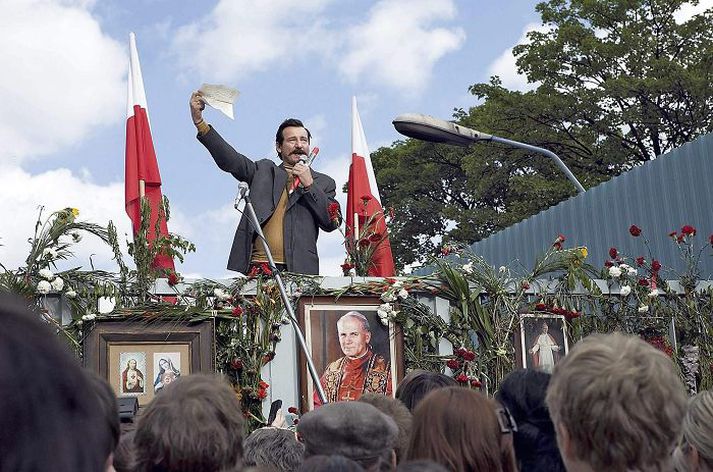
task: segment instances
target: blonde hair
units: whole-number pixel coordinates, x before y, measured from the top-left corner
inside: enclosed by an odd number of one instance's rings
[[[671,361],[664,353],[637,337],[616,333],[607,335],[592,335],[579,342],[565,358],[555,367],[546,398],[553,422],[567,431],[571,440],[575,457],[587,463],[595,470],[621,471],[634,469],[656,471],[666,469],[670,463],[670,453],[679,437],[686,404],[685,389]]]
[[[678,470],[691,470],[682,448],[687,444],[694,446],[698,452],[699,460],[705,464],[708,469],[713,469],[713,392],[709,391],[702,391],[690,401],[687,412],[683,420],[683,444],[678,447],[674,453],[674,457],[676,464]]]

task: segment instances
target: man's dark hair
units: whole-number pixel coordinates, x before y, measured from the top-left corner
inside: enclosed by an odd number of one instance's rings
[[[515,453],[522,472],[545,470],[555,472],[562,472],[566,471],[557,446],[555,429],[549,414],[545,399],[551,375],[542,371],[530,369],[522,369],[510,373],[501,384],[496,399],[506,406],[512,415],[518,427],[518,431],[514,433],[513,438]]]
[[[396,444],[394,449],[397,465],[405,455],[408,447],[412,423],[412,417],[411,413],[402,402],[389,396],[373,393],[366,393],[360,397],[358,401],[370,404],[377,408],[378,410],[392,418],[396,424],[399,430]],[[387,459],[386,464],[390,463]]]
[[[110,430],[101,411],[99,399],[85,372],[80,366],[76,358],[40,318],[41,314],[30,311],[23,301],[0,291],[0,471],[29,471],[48,470],[60,472],[105,470],[107,462],[106,445],[112,442]]]
[[[136,451],[136,472],[186,472],[199,470],[209,472],[240,470],[243,452],[243,418],[241,408],[234,391],[225,382],[214,376],[194,374],[187,376],[182,376],[153,399],[139,419],[134,440]]]
[[[363,472],[364,468],[358,463],[350,459],[340,455],[314,455],[304,460],[304,461],[297,471],[298,472]]]
[[[244,459],[243,463],[245,467],[256,466],[263,466],[279,472],[290,472],[298,468],[302,462],[305,446],[296,439],[295,433],[290,430],[272,427],[265,427],[254,431],[244,440]]]
[[[114,391],[108,381],[93,372],[88,371],[89,380],[99,400],[102,416],[111,434],[111,441],[105,445],[104,450],[107,458],[115,450],[119,442],[121,433],[120,426],[120,421],[117,400]]]
[[[283,132],[285,128],[290,127],[299,127],[303,128],[307,131],[308,141],[312,142],[311,141],[311,134],[310,132],[299,119],[292,118],[288,118],[281,123],[276,133],[276,144],[282,145],[284,139]]]
[[[454,379],[442,373],[419,370],[414,370],[406,375],[402,380],[398,386],[395,395],[397,399],[403,402],[412,413],[420,401],[431,391],[440,388],[459,385]]]

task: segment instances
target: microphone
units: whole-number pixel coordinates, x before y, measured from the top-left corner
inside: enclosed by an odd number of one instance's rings
[[[237,211],[239,205],[241,201],[249,195],[249,185],[246,183],[241,181],[238,185],[238,192],[235,199],[234,203],[234,207]]]
[[[313,147],[309,155],[304,155],[300,158],[300,162],[305,163],[309,168],[316,157],[319,152],[319,147]],[[300,182],[299,177],[296,177],[290,189],[289,193],[291,193],[299,186]]]

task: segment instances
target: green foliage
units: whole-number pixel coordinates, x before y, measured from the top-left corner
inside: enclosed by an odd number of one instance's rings
[[[538,5],[545,29],[529,33],[529,43],[515,47],[518,68],[536,88],[527,92],[508,90],[497,77],[468,89],[481,103],[467,110],[455,109],[454,120],[465,126],[499,136],[543,147],[556,153],[588,189],[616,175],[713,130],[713,13],[709,11],[678,25],[672,16],[683,0],[616,0],[607,2],[551,0]],[[544,156],[496,144],[478,144],[466,149],[409,140],[400,141],[371,154],[384,205],[393,207],[398,217],[389,229],[397,270],[414,263],[421,264],[438,253],[437,243],[473,243],[572,196],[576,191],[553,162]]]

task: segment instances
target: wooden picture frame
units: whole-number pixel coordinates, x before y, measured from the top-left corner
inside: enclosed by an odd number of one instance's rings
[[[515,350],[519,366],[523,368],[533,368],[542,370],[550,373],[559,360],[569,352],[569,340],[566,321],[564,316],[547,313],[537,313],[535,314],[521,314],[519,318],[519,328],[516,332]],[[545,333],[544,325],[547,325],[547,332]]]
[[[403,343],[403,334],[399,326],[392,322],[386,327],[379,320],[377,309],[383,302],[377,297],[344,296],[335,301],[333,297],[326,296],[322,297],[305,297],[300,300],[298,306],[298,320],[317,371],[322,377],[329,364],[346,357],[338,339],[337,320],[349,312],[356,311],[363,314],[366,318],[371,329],[370,349],[376,356],[382,356],[384,361],[388,361],[389,380],[393,397],[399,381],[403,378],[404,372]],[[314,409],[315,388],[306,366],[306,358],[300,349],[298,355],[299,364],[300,404],[302,412]],[[356,400],[361,393],[357,393],[355,399],[349,394],[347,400]],[[364,384],[374,381],[367,377]],[[379,357],[373,357],[376,362]]]
[[[85,367],[94,371],[109,382],[118,397],[137,397],[140,407],[148,404],[157,392],[179,376],[199,372],[213,372],[215,364],[215,331],[213,318],[196,323],[168,320],[153,321],[149,323],[141,320],[127,321],[100,320],[95,323],[83,342],[83,358]]]

